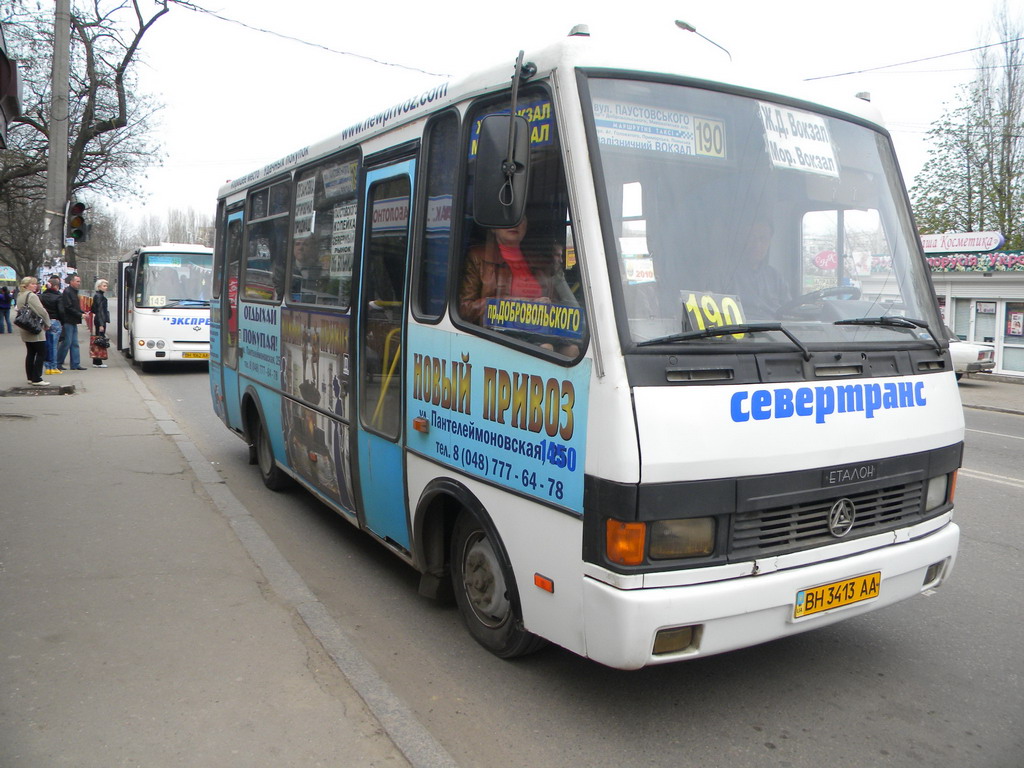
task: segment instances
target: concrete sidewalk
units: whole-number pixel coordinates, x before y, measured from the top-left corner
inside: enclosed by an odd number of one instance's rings
[[[963,406],[971,408],[1024,415],[1024,377],[1009,377],[982,373],[965,375],[958,384]]]
[[[346,654],[321,641],[340,632],[260,529],[247,536],[238,531],[258,529],[246,511],[230,507],[229,492],[120,355],[112,355],[109,367],[46,377],[55,385],[45,388],[28,387],[24,376],[24,347],[18,335],[0,335],[0,766],[403,766],[448,763],[445,753],[404,751],[393,740],[411,718],[386,724],[370,710],[381,686],[371,669],[360,681],[335,658]],[[392,699],[373,711],[387,715]]]

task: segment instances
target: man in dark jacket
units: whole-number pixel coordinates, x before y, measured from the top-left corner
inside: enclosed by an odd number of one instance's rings
[[[51,319],[51,326],[46,331],[46,359],[44,365],[46,375],[60,374],[57,364],[58,345],[62,334],[62,323],[60,319],[60,303],[61,299],[60,276],[53,275],[49,279],[46,289],[40,295],[40,300]]]
[[[68,284],[61,296],[60,307],[60,315],[63,326],[61,338],[58,350],[58,369],[63,371],[65,360],[70,349],[70,362],[72,370],[87,370],[81,364],[78,337],[78,327],[82,321],[84,313],[81,307],[79,293],[81,278],[76,274],[68,277]]]

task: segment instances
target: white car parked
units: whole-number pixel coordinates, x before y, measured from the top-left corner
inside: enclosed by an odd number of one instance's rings
[[[995,367],[994,356],[994,346],[963,341],[950,329],[945,327],[949,338],[951,355],[957,380],[961,379],[964,373],[983,372],[991,371]]]

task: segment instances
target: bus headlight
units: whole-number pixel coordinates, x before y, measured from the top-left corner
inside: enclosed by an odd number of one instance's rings
[[[705,556],[713,554],[716,528],[715,518],[705,517],[655,521],[650,524],[650,546],[649,555],[651,559],[675,559]]]
[[[925,512],[930,511],[946,503],[949,485],[949,475],[943,475],[931,478],[927,481],[925,501]]]

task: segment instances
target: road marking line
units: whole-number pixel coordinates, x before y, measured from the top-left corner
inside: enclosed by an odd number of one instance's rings
[[[973,478],[1024,489],[1024,480],[961,467],[959,471],[961,475]]]
[[[1024,436],[1009,435],[1000,433],[991,432],[983,430],[971,429],[964,430],[968,432],[973,432],[981,434],[1012,439],[1024,440]]]

